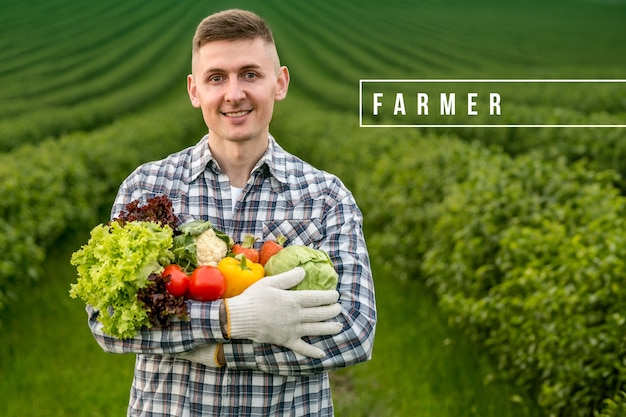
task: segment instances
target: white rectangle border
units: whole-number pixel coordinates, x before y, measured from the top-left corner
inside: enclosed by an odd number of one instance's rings
[[[363,124],[363,84],[366,83],[626,83],[626,79],[359,79],[359,127],[370,128],[423,127],[445,127],[452,128],[473,127],[477,128],[518,127],[524,127],[535,128],[539,127],[570,128],[619,128],[626,127],[626,124],[612,125],[572,125],[550,124],[474,124],[415,124],[383,125]]]

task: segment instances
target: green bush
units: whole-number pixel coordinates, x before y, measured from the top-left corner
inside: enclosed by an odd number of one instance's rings
[[[198,140],[204,128],[198,115],[186,102],[175,100],[172,105],[120,120],[112,125],[92,133],[75,133],[56,140],[47,140],[35,146],[26,145],[6,154],[0,154],[0,193],[3,197],[0,201],[0,252],[3,256],[0,260],[0,308],[10,299],[14,299],[21,288],[31,284],[40,276],[40,266],[48,247],[68,229],[83,229],[108,218],[99,218],[100,211],[109,207],[120,183],[140,162],[163,157],[173,151]]]
[[[603,403],[603,407],[601,411],[594,414],[594,417],[621,417],[626,416],[626,392],[621,391],[611,398],[606,399]]]
[[[475,338],[484,343],[495,359],[501,377],[514,380],[536,395],[538,402],[550,415],[585,416],[598,407],[602,399],[626,383],[626,346],[623,337],[626,285],[626,232],[624,225],[626,202],[613,185],[615,174],[590,171],[581,163],[569,167],[563,160],[547,161],[530,154],[516,159],[494,154],[485,159],[471,161],[468,178],[450,188],[442,203],[441,213],[432,230],[433,244],[428,250],[422,265],[424,276],[439,296],[441,305],[456,324],[465,328]]]
[[[507,153],[516,156],[530,152],[536,157],[547,160],[563,157],[572,163],[582,160],[588,161],[588,168],[601,171],[609,169],[617,171],[621,176],[618,184],[622,192],[626,191],[626,132],[626,128],[546,128],[492,129],[470,128],[453,131],[472,143],[478,141],[488,146],[498,146]],[[624,113],[608,114],[609,104],[605,103],[605,110],[595,109],[595,113],[588,114],[560,109],[541,108],[537,105],[511,105],[507,116],[502,118],[502,123],[519,124],[546,124],[553,123],[579,125],[623,125]]]

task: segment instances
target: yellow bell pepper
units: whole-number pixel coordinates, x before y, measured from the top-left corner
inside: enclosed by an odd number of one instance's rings
[[[257,281],[265,276],[264,267],[260,264],[251,261],[241,254],[234,256],[228,256],[224,258],[218,263],[217,268],[221,271],[225,278],[226,284],[226,290],[223,298],[229,298],[241,294],[244,290]]]

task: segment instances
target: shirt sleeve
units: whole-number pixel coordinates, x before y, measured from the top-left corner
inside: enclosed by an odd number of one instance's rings
[[[113,353],[162,354],[173,355],[192,350],[207,343],[221,343],[226,342],[219,324],[219,302],[197,302],[189,301],[187,305],[189,320],[173,319],[168,327],[160,328],[142,328],[133,338],[121,339],[108,335],[102,331],[102,325],[97,319],[100,313],[91,306],[87,306],[90,328],[95,339],[106,352]]]
[[[282,347],[245,341],[236,341],[224,344],[224,353],[227,367],[238,369],[254,369],[268,373],[284,375],[305,375],[329,371],[369,360],[372,354],[376,320],[375,294],[368,254],[362,229],[362,216],[350,193],[335,207],[329,210],[325,218],[325,236],[319,248],[328,252],[339,274],[338,290],[340,294],[339,302],[342,307],[342,312],[336,319],[344,325],[342,331],[336,336],[304,338],[307,342],[313,344],[327,353],[323,359],[308,358]]]

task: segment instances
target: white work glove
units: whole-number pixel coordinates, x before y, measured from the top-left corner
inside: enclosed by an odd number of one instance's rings
[[[342,328],[342,323],[325,321],[336,317],[342,310],[337,302],[339,295],[336,290],[288,290],[303,280],[305,276],[305,270],[299,267],[284,273],[266,277],[256,282],[239,295],[224,300],[228,316],[229,337],[235,339],[247,339],[260,343],[269,343],[285,347],[303,355],[314,358],[323,358],[326,352],[300,339],[304,336],[323,336],[338,334]]]
[[[213,343],[200,346],[192,351],[182,353],[176,355],[176,357],[188,360],[194,362],[202,364],[209,367],[220,367],[217,361],[217,354],[218,344]]]

